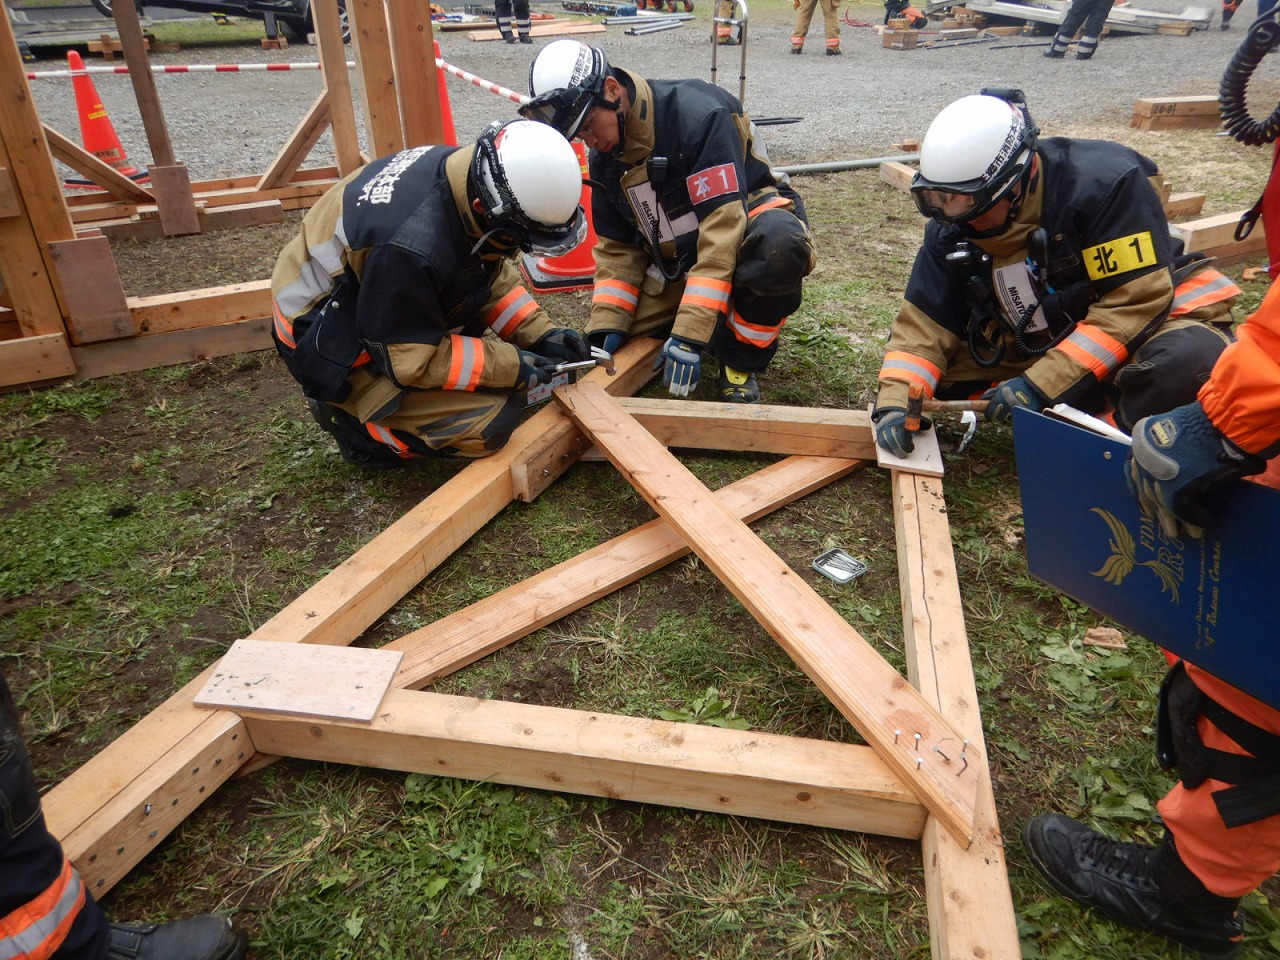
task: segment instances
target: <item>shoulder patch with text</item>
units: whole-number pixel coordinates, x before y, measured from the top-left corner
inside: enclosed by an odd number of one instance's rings
[[[694,173],[686,178],[687,191],[691,201],[695,204],[726,194],[735,194],[739,192],[739,186],[735,168],[732,163],[724,163]]]
[[[1088,276],[1093,280],[1099,280],[1125,273],[1154,266],[1156,259],[1151,232],[1141,232],[1102,243],[1082,251]]]

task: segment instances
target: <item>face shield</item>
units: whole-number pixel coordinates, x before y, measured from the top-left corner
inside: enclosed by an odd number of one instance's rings
[[[571,222],[559,228],[551,228],[538,224],[532,224],[523,231],[521,246],[524,251],[540,257],[554,258],[563,256],[583,242],[587,233],[587,220],[580,206]]]

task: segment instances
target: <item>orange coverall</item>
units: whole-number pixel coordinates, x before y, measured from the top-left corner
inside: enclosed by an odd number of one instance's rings
[[[1280,283],[1274,283],[1261,305],[1236,331],[1238,340],[1226,348],[1197,397],[1215,427],[1248,453],[1270,452],[1280,441]],[[1240,897],[1256,888],[1280,870],[1280,814],[1228,829],[1210,795],[1230,785],[1210,778],[1191,790],[1180,782],[1159,802],[1158,809],[1167,827],[1173,832],[1181,859],[1212,893],[1225,897]],[[1189,664],[1186,673],[1204,694],[1241,718],[1280,738],[1280,711]],[[1196,726],[1205,746],[1236,754],[1248,754],[1202,714]],[[1271,460],[1266,471],[1249,479],[1280,489],[1280,456]]]

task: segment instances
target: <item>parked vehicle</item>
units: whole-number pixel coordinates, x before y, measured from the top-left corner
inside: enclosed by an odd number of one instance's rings
[[[218,14],[263,19],[267,13],[274,14],[278,23],[293,40],[305,41],[307,34],[314,31],[309,0],[144,0],[135,0],[140,15],[145,7],[156,7],[208,14]],[[344,0],[338,0],[338,5],[344,43],[349,41],[349,26]],[[113,0],[91,0],[94,7],[105,16],[113,17],[112,6]]]

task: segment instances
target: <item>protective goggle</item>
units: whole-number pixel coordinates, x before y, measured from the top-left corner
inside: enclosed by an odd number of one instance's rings
[[[1002,179],[994,180],[984,178],[960,183],[936,184],[917,174],[910,188],[912,197],[922,215],[945,223],[960,224],[966,223],[984,214],[1008,195],[1021,180],[1030,166],[1032,151],[1026,148],[1007,171],[1008,175]]]
[[[520,247],[526,252],[542,257],[562,257],[583,242],[587,233],[587,220],[580,206],[573,220],[561,228],[550,229],[545,227],[525,228]]]
[[[537,96],[520,106],[517,111],[522,117],[552,126],[571,141],[576,137],[589,112],[596,106],[605,101],[587,87],[559,88]]]

